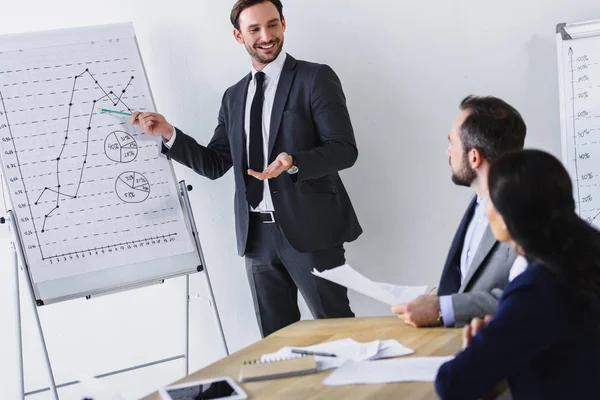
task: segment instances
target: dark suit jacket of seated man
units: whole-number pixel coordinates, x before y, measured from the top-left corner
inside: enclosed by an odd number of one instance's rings
[[[504,288],[507,284],[510,271],[517,255],[510,245],[496,240],[489,226],[486,211],[488,193],[487,176],[491,163],[502,154],[523,148],[526,131],[526,126],[520,114],[511,106],[502,100],[491,96],[485,97],[469,96],[461,102],[460,111],[453,124],[448,136],[449,144],[447,149],[453,182],[460,186],[472,187],[477,194],[468,206],[452,242],[436,293],[428,296],[420,296],[411,303],[395,305],[392,310],[399,318],[416,327],[442,325],[450,327],[464,325],[475,317],[495,314]]]
[[[442,319],[445,325],[461,327],[469,322],[472,318],[493,315],[496,311],[504,289],[508,282],[509,273],[517,255],[509,243],[502,243],[496,240],[489,226],[485,228],[479,244],[475,249],[465,250],[465,244],[469,224],[474,218],[481,218],[475,211],[478,199],[474,198],[469,205],[462,219],[451,245],[437,291],[439,297],[447,296],[451,302],[452,311],[443,310],[443,299],[439,300],[441,304]],[[466,274],[462,277],[461,268],[461,261],[463,250],[472,253],[472,260]],[[448,318],[449,313],[454,318]]]

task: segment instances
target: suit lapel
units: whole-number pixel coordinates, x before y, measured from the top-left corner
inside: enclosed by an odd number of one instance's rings
[[[438,294],[445,295],[456,293],[461,286],[460,279],[460,255],[468,226],[473,214],[476,203],[476,198],[474,197],[471,201],[460,223],[454,238],[451,244],[438,289]]]
[[[464,292],[466,288],[476,273],[478,269],[482,266],[483,262],[491,251],[497,241],[489,225],[488,225],[482,237],[482,239],[473,258],[464,280],[460,288],[459,293]]]
[[[280,76],[272,108],[270,129],[269,134],[268,153],[267,157],[269,164],[271,161],[271,154],[280,128],[282,117],[290,90],[296,73],[295,68],[297,63],[295,59],[288,54]]]
[[[460,253],[462,250],[465,236],[470,222],[473,216],[476,205],[476,196],[471,201],[462,219],[452,244],[449,259],[453,260],[457,258],[457,256],[460,261]]]
[[[234,137],[241,150],[242,154],[241,161],[242,159],[242,167],[244,175],[246,176],[248,167],[247,154],[247,141],[245,129],[245,117],[247,94],[249,85],[252,79],[252,75],[250,72],[240,86],[241,90],[241,93],[236,94],[237,102],[233,111],[233,115],[235,115],[238,121],[236,121],[238,128],[234,134]]]
[[[241,167],[244,178],[244,182],[246,182],[247,176],[248,163],[247,158],[245,124],[245,119],[246,101],[249,85],[253,75],[250,73],[242,80],[233,96],[235,100],[234,104],[230,112],[234,119],[235,130],[233,130],[230,136],[231,146],[232,149],[240,149],[236,151],[241,151]]]

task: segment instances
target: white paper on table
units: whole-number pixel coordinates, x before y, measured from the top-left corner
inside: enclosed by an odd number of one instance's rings
[[[379,359],[395,357],[407,355],[414,353],[413,350],[403,345],[396,340],[384,340],[380,342],[379,350],[376,356],[371,359]]]
[[[292,353],[292,349],[298,349],[336,354],[337,357],[333,357],[315,356],[319,370],[325,370],[338,367],[348,362],[357,362],[371,359],[377,355],[380,347],[380,341],[376,341],[365,343],[357,342],[348,338],[346,339],[323,343],[305,347],[285,347],[274,353],[266,354],[261,357],[261,361],[265,362],[285,358],[293,357],[297,354]]]
[[[360,293],[390,305],[398,304],[413,300],[417,296],[426,292],[427,286],[423,286],[411,287],[377,283],[372,281],[352,268],[349,264],[344,265],[328,270],[321,272],[313,269],[312,274],[346,287]]]
[[[434,381],[439,367],[444,363],[453,359],[453,355],[448,357],[414,357],[375,361],[367,361],[343,365],[328,376],[323,382],[324,385],[333,386],[359,384],[372,384],[398,382],[430,381]]]
[[[325,370],[338,367],[347,363],[357,362],[374,359],[394,357],[412,354],[413,350],[404,346],[395,340],[387,340],[364,343],[357,342],[349,338],[323,343],[305,347],[285,347],[274,353],[266,354],[261,357],[261,361],[265,362],[270,361],[297,356],[297,353],[292,353],[292,349],[297,349],[330,353],[336,354],[337,357],[333,357],[315,356],[319,370]]]

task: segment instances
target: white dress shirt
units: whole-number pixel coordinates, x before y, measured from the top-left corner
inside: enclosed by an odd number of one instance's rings
[[[510,270],[508,280],[511,281],[526,270],[528,265],[528,260],[524,257],[519,255],[515,260]]]
[[[489,224],[486,213],[487,199],[477,196],[475,209],[464,238],[463,248],[460,261],[461,283],[462,284],[471,266],[472,259],[477,251],[486,230]]]
[[[287,57],[286,53],[282,51],[279,56],[262,70],[265,74],[263,89],[264,94],[263,111],[263,128],[262,126],[264,163],[263,170],[267,168],[268,164],[268,148],[271,116],[275,95],[281,73]],[[249,85],[246,100],[244,128],[246,137],[246,143],[247,159],[249,159],[249,144],[250,122],[251,105],[256,91],[256,84],[254,77],[257,71],[252,66],[252,80]],[[251,211],[263,212],[270,211],[275,211],[270,191],[268,180],[264,180],[263,199],[256,208],[250,207]],[[176,138],[176,135],[174,131],[172,138],[164,144],[167,148],[171,148]],[[256,179],[251,176],[250,179]]]

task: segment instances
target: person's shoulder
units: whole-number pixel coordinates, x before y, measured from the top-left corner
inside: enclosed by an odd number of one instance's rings
[[[295,63],[296,61],[297,68],[309,70],[317,70],[322,67],[327,65],[326,64],[308,61],[306,60],[300,60],[294,59]],[[289,54],[288,57],[290,57]]]
[[[541,280],[554,282],[558,282],[558,278],[555,272],[550,269],[547,265],[540,261],[533,261],[528,264],[527,268],[522,275],[525,281],[537,281]]]
[[[334,72],[332,67],[327,64],[314,62],[305,60],[299,60],[292,57],[288,53],[288,59],[289,57],[291,62],[295,63],[295,68],[301,73],[309,75],[313,75],[319,72]]]
[[[538,261],[536,261],[528,264],[528,265],[524,272],[517,276],[509,283],[505,289],[505,293],[517,292],[523,290],[533,290],[537,292],[543,292],[557,296],[564,292],[564,284],[553,270],[543,263]]]

